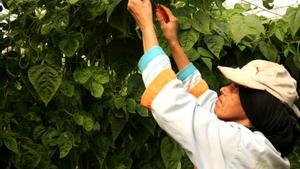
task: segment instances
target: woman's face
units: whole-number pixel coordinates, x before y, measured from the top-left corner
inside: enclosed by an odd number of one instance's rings
[[[238,84],[234,83],[228,84],[230,85],[225,86],[220,89],[221,95],[219,96],[214,109],[215,113],[219,119],[226,121],[232,121],[244,124],[246,122],[250,123],[243,108],[241,104],[239,93],[239,91]]]

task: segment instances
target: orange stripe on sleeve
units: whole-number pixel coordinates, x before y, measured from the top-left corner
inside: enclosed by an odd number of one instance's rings
[[[206,82],[202,79],[202,80],[199,81],[192,89],[188,90],[188,92],[195,96],[197,98],[201,95],[207,90],[209,89],[209,88]]]
[[[169,82],[174,79],[176,79],[176,75],[173,71],[173,70],[169,68],[164,70],[150,83],[150,84],[146,89],[142,96],[141,101],[141,105],[146,106],[144,107],[150,108],[153,100],[155,100],[154,99],[165,85]]]

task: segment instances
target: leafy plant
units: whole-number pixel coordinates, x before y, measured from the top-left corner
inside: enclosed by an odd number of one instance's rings
[[[89,169],[93,168],[108,169],[141,168],[146,169],[159,168],[193,168],[191,164],[178,145],[161,130],[151,116],[150,112],[139,104],[140,98],[144,89],[141,76],[137,69],[137,63],[143,52],[138,28],[127,10],[127,1],[113,0],[8,0],[3,3],[10,13],[1,16],[0,61],[0,168],[22,168],[51,169],[68,168]],[[189,57],[200,70],[212,89],[217,89],[226,81],[216,70],[216,65],[241,66],[249,60],[256,58],[268,59],[284,64],[298,81],[300,77],[299,30],[298,8],[290,8],[284,18],[277,20],[271,20],[252,15],[243,16],[244,6],[229,10],[221,9],[222,0],[180,1],[164,1],[174,11],[180,22],[180,40]],[[299,151],[297,147],[290,158],[294,168],[299,167]],[[161,33],[157,28],[161,45],[170,53]],[[239,26],[243,27],[242,32]]]

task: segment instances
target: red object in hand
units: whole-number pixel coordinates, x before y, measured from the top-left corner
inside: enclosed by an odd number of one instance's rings
[[[160,14],[163,18],[164,22],[167,23],[169,22],[169,18],[165,12],[161,7],[157,6],[156,7],[156,12]]]

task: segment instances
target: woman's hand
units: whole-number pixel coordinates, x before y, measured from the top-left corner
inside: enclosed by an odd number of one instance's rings
[[[154,46],[160,45],[158,43],[158,41],[154,30],[153,19],[152,10],[152,6],[150,0],[129,0],[128,3],[128,9],[132,15],[139,26],[142,32],[143,44],[144,52],[148,51],[148,50]]]
[[[162,15],[161,16],[159,12],[156,12],[156,15],[158,20],[160,24],[160,26],[166,39],[168,42],[170,49],[171,47],[173,57],[175,61],[179,71],[183,69],[190,63],[184,51],[180,45],[177,35],[178,29],[178,20],[172,13],[168,7],[162,6],[162,7],[169,19],[169,22],[165,22]]]
[[[153,29],[153,21],[152,8],[151,1],[149,0],[128,0],[128,9],[132,15],[139,26],[142,32],[147,30],[148,29]]]
[[[165,6],[162,5],[162,7],[169,19],[169,22],[165,22],[163,16],[158,12],[156,12],[156,15],[158,20],[160,24],[160,26],[163,32],[164,36],[170,45],[174,42],[177,42],[178,40],[177,34],[178,30],[178,19],[174,16],[170,10],[170,9]]]

